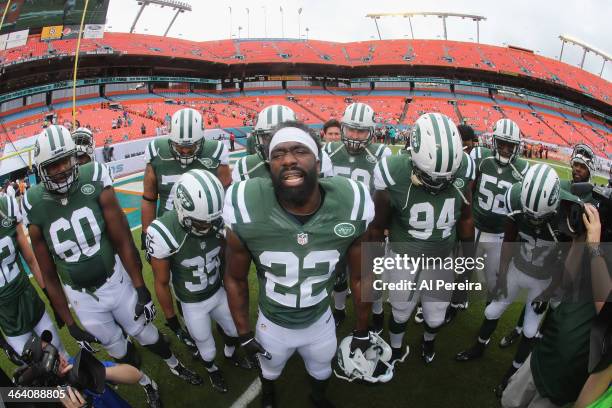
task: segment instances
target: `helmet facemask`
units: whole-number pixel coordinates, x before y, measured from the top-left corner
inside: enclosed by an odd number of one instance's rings
[[[179,217],[182,226],[187,229],[189,233],[195,236],[202,237],[208,237],[217,234],[221,233],[223,231],[224,223],[222,217],[218,217],[211,221],[198,220],[190,217]]]
[[[67,194],[71,187],[78,179],[78,165],[75,150],[71,150],[62,155],[42,163],[38,167],[39,176],[45,187],[49,192],[62,195]],[[48,172],[48,167],[63,160],[69,160],[70,167],[62,171],[56,172],[50,175]]]
[[[513,161],[518,156],[520,147],[520,143],[509,139],[494,135],[493,138],[493,145],[495,158],[497,162],[501,165],[507,165]],[[506,157],[501,154],[502,147],[499,142],[514,146],[510,157]]]
[[[452,184],[456,176],[453,175],[447,178],[443,177],[435,178],[429,175],[414,165],[413,168],[413,181],[416,176],[419,185],[420,185],[427,191],[431,194],[434,195],[438,194]]]
[[[186,142],[182,144],[177,143],[169,139],[169,142],[170,149],[175,159],[179,161],[182,167],[185,167],[191,164],[200,153],[202,146],[202,139],[195,142]],[[191,153],[183,153],[178,149],[187,147],[192,149]]]
[[[260,156],[267,162],[269,161],[268,152],[268,147],[270,143],[272,136],[272,131],[255,130],[254,134],[256,142],[256,149]]]
[[[341,140],[344,144],[349,154],[357,154],[361,152],[371,143],[372,135],[372,129],[368,128],[363,128],[351,126],[342,123],[341,128]],[[361,139],[349,138],[347,135],[347,129],[352,129],[355,131],[367,131],[368,133],[366,139]]]

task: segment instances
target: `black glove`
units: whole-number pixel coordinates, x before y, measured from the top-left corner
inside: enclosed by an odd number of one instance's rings
[[[272,358],[271,354],[263,348],[260,343],[256,340],[252,331],[245,334],[239,336],[239,340],[240,344],[244,349],[249,359],[253,361],[258,361],[255,357],[259,354],[268,360]]]
[[[23,360],[21,358],[13,348],[0,333],[0,345],[9,359],[12,363],[18,366],[21,366],[25,364]]]
[[[193,339],[186,330],[182,328],[177,317],[173,316],[172,318],[168,319],[166,324],[175,334],[180,341],[187,346],[191,348],[196,348],[196,345]]]
[[[359,349],[362,353],[366,354],[365,353],[370,344],[370,336],[368,330],[353,330],[352,340],[350,346],[350,353],[351,357],[354,356],[355,352]]]
[[[56,322],[58,329],[60,329],[65,326],[65,322],[63,320],[53,307],[52,309],[53,309],[54,318]],[[50,299],[46,288],[43,288],[42,290],[46,297],[49,302],[50,306],[52,303]]]
[[[537,315],[543,314],[546,310],[548,306],[548,301],[539,300],[535,300],[531,302],[531,306],[534,311]]]
[[[70,334],[77,342],[80,348],[84,349],[92,353],[96,353],[98,350],[93,347],[90,343],[100,343],[100,341],[94,336],[88,332],[79,327],[76,323],[71,324],[73,325],[68,325],[68,330]]]
[[[135,288],[136,290],[138,299],[135,307],[135,311],[134,320],[138,320],[139,317],[144,314],[145,320],[145,325],[151,323],[155,319],[156,313],[156,309],[149,292],[145,285]]]

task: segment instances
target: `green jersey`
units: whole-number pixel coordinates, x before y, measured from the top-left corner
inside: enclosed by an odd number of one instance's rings
[[[175,295],[181,302],[192,303],[204,301],[214,295],[221,286],[220,265],[221,239],[216,236],[206,237],[198,237],[188,233],[181,225],[175,210],[170,210],[152,222],[147,230],[147,251],[150,256],[160,259],[168,259],[170,263],[171,280]]]
[[[363,182],[373,194],[373,179],[372,174],[377,163],[383,158],[392,155],[391,150],[383,144],[375,143],[369,145],[358,154],[353,155],[348,152],[343,142],[330,142],[325,145],[324,149],[331,159],[333,168],[333,174],[337,176],[341,176],[350,178],[354,180]]]
[[[570,193],[571,193],[572,180],[561,180],[560,183],[560,188]],[[588,193],[578,196],[583,202],[588,203],[592,203],[593,201],[592,193],[588,191]]]
[[[350,245],[365,232],[374,215],[373,203],[363,183],[340,177],[331,177],[318,180],[324,195],[320,208],[304,225],[283,209],[277,200],[271,180],[264,178],[251,179],[234,184],[227,191],[223,217],[226,225],[239,237],[251,255],[255,264],[259,281],[259,309],[270,321],[287,328],[304,328],[316,322],[329,308],[330,292],[334,282],[335,265],[344,258]]]
[[[535,226],[523,215],[520,199],[521,183],[516,183],[506,192],[505,205],[509,216],[514,222],[518,230],[517,242],[520,242],[519,250],[514,254],[513,259],[516,267],[522,272],[537,279],[547,279],[551,277],[551,272],[563,262],[563,247],[556,242],[569,240],[558,230],[559,219],[558,212],[551,220]],[[560,193],[561,199],[577,201],[580,199],[561,189]]]
[[[389,227],[389,239],[392,250],[399,254],[435,256],[446,256],[454,246],[456,241],[456,221],[460,219],[462,208],[465,204],[469,193],[470,183],[475,175],[475,168],[472,159],[464,153],[454,183],[437,194],[433,195],[423,188],[412,183],[411,176],[413,169],[413,164],[410,155],[396,155],[384,158],[376,167],[374,173],[374,185],[377,190],[387,190],[390,196],[391,216],[391,223]]]
[[[18,336],[32,331],[42,317],[45,307],[31,283],[21,263],[18,253],[17,231],[22,220],[20,211],[17,203],[13,197],[6,195],[0,198],[0,273],[0,327],[5,334],[10,337]]]
[[[203,140],[199,156],[188,166],[184,167],[175,158],[171,151],[168,137],[160,137],[151,141],[145,151],[145,163],[151,164],[157,180],[157,191],[159,195],[159,200],[157,211],[158,217],[167,211],[173,209],[173,200],[174,196],[172,190],[173,186],[183,173],[193,169],[204,169],[218,176],[217,172],[220,165],[229,165],[229,155],[228,150],[222,141],[207,140]]]
[[[259,153],[255,153],[244,157],[238,160],[234,165],[232,172],[232,180],[235,184],[240,181],[260,177],[267,178],[271,177],[266,163]],[[322,149],[319,154],[319,161],[321,165],[321,170],[320,177],[329,177],[333,175],[332,164],[327,154]]]
[[[484,147],[474,147],[469,155],[474,159],[477,170],[476,182],[472,208],[475,226],[481,231],[489,233],[499,234],[503,233],[507,212],[505,208],[505,194],[510,187],[517,182],[521,181],[529,166],[527,161],[521,158],[517,158],[508,165],[500,165],[494,157],[492,150]]]
[[[57,271],[63,283],[77,290],[92,292],[104,284],[113,273],[118,258],[106,232],[106,222],[99,201],[100,196],[105,188],[113,186],[108,169],[102,163],[91,162],[79,167],[79,177],[71,187],[67,195],[61,196],[48,192],[42,183],[30,188],[24,196],[23,205],[25,210],[24,223],[38,226],[42,232],[56,266]]]

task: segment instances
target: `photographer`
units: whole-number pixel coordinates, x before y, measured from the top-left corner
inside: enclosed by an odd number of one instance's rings
[[[142,386],[145,393],[147,403],[149,408],[157,408],[162,407],[157,384],[140,370],[128,364],[119,364],[109,361],[101,362],[86,350],[81,349],[75,358],[67,358],[59,352],[51,342],[52,336],[49,331],[45,331],[40,338],[35,335],[30,338],[21,357],[25,364],[16,370],[14,377],[15,384],[24,387],[42,387],[67,386],[66,393],[61,402],[67,407],[80,407],[84,406],[101,407],[130,407],[127,403],[110,388],[105,383],[132,385],[138,384]]]
[[[588,377],[589,348],[592,322],[605,305],[605,299],[609,299],[611,284],[609,269],[612,265],[611,254],[600,247],[601,227],[598,210],[590,204],[586,204],[582,217],[587,233],[574,239],[565,263],[564,286],[580,284],[583,292],[590,292],[588,298],[581,296],[580,300],[575,302],[563,300],[557,307],[550,309],[541,330],[542,339],[534,348],[529,358],[511,378],[503,394],[501,403],[504,408],[527,407],[558,407],[576,401]],[[593,401],[599,395],[585,395],[585,400]],[[599,375],[609,377],[609,368]],[[599,385],[603,382],[599,378],[595,378]]]

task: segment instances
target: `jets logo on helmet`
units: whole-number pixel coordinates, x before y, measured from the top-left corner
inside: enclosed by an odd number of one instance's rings
[[[454,180],[461,163],[463,152],[461,140],[457,127],[448,116],[438,113],[428,113],[419,117],[415,123],[412,135],[412,147],[411,156],[413,164],[413,183],[421,185],[432,194],[436,194],[451,184]],[[416,143],[417,148],[413,149]]]
[[[504,118],[497,121],[494,126],[493,133],[493,146],[495,158],[500,164],[505,165],[512,162],[518,155],[520,147],[521,139],[519,126],[513,121],[509,119]],[[508,157],[502,154],[504,143],[511,145],[512,149]]]
[[[175,112],[171,119],[170,138],[169,137],[170,150],[183,167],[185,167],[193,162],[200,152],[204,137],[202,116],[199,112],[191,108],[186,108]]]
[[[78,177],[78,166],[76,160],[76,147],[68,129],[62,126],[52,125],[45,129],[39,134],[35,143],[35,149],[34,164],[41,179],[46,189],[50,192],[60,194],[66,194]],[[65,165],[55,169],[51,175],[48,170],[50,166],[64,160],[66,161]]]
[[[282,105],[272,105],[263,109],[258,115],[256,124],[253,132],[256,139],[256,148],[259,154],[266,160],[268,159],[267,145],[268,145],[274,128],[283,123],[289,121],[297,121],[296,116],[294,111],[289,107]]]
[[[521,185],[520,199],[523,212],[528,219],[535,223],[540,223],[551,217],[558,209],[560,193],[560,179],[553,168],[545,164],[536,164],[527,171]]]
[[[92,131],[87,128],[80,127],[71,134],[76,146],[77,156],[87,155],[93,160],[94,157],[95,141]]]
[[[211,173],[205,170],[190,170],[182,175],[176,185],[174,200],[174,207],[177,213],[179,221],[184,228],[194,235],[199,236],[203,236],[213,233],[221,232],[223,223],[221,218],[224,199],[224,190],[219,180]]]
[[[370,143],[374,133],[375,124],[374,117],[374,111],[368,104],[356,102],[349,105],[346,108],[341,121],[341,140],[345,145],[348,152],[354,154],[359,152],[366,148]]]

